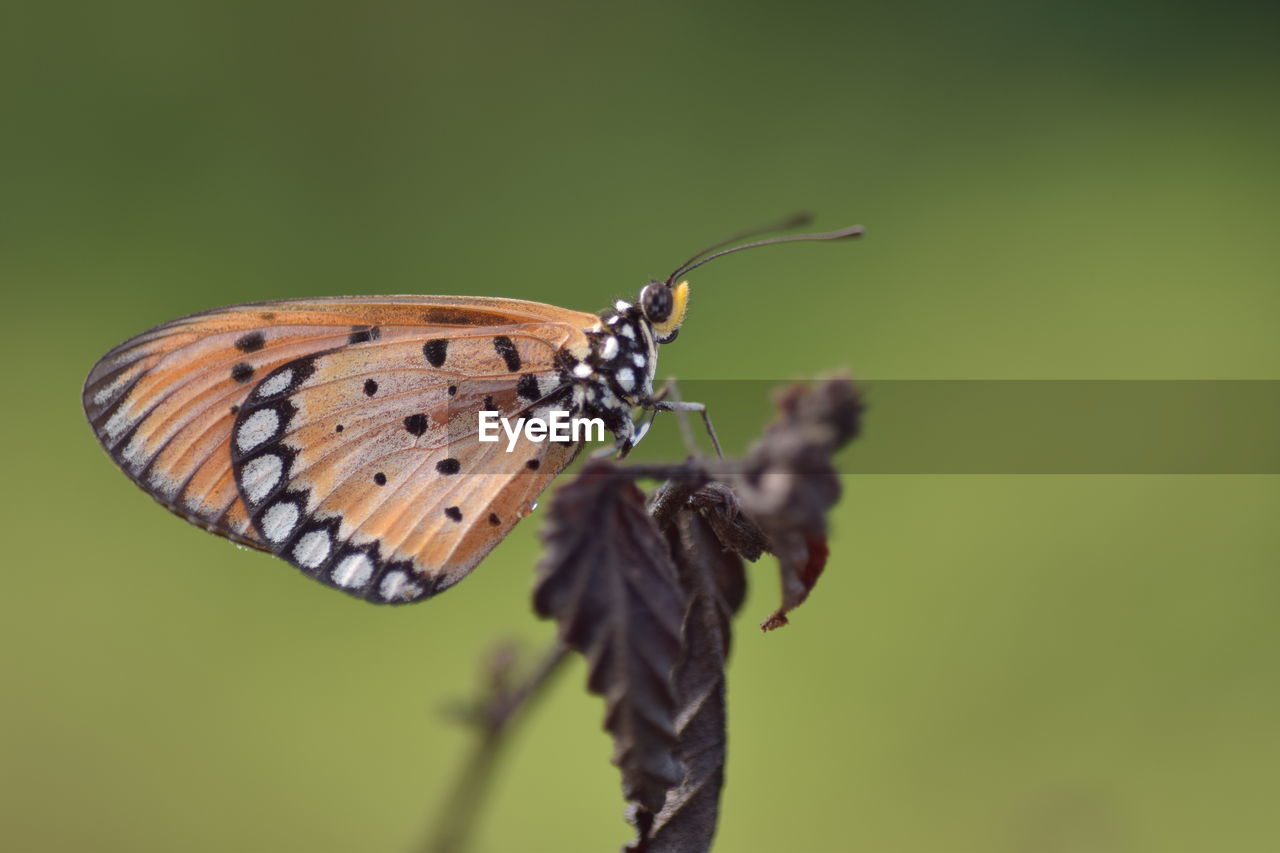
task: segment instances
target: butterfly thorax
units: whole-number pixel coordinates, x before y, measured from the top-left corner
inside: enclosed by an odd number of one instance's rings
[[[588,348],[571,351],[568,347],[560,352],[565,378],[574,388],[570,399],[571,415],[600,418],[620,442],[628,441],[634,435],[634,423],[631,416],[632,409],[650,397],[656,365],[656,339],[651,325],[639,308],[623,300],[618,300],[612,310],[601,313],[599,323],[584,331],[588,341]]]

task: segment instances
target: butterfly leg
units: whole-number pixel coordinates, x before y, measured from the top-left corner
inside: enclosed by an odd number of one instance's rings
[[[669,400],[665,401],[657,401],[652,404],[654,411],[670,411],[678,413],[696,412],[700,415],[711,442],[718,458],[724,458],[718,438],[705,404],[694,402]]]
[[[621,459],[626,457],[626,456],[634,446],[635,441],[628,439],[616,441],[613,445],[606,445],[595,450],[591,453],[589,458],[593,460],[613,458]]]
[[[641,404],[642,408],[647,408],[651,413],[646,423],[651,426],[661,408],[657,404],[663,402],[669,397],[680,400],[675,378],[667,378],[657,392]],[[695,455],[698,451],[687,417],[682,413],[677,416],[678,424],[686,450]]]
[[[658,410],[646,407],[650,412],[649,417],[642,422],[638,428],[633,428],[630,433],[619,437],[613,446],[601,448],[592,453],[591,459],[614,457],[620,460],[625,458],[644,437],[652,425]]]
[[[674,379],[668,379],[655,395],[642,403],[643,408],[650,410],[653,414],[649,421],[650,424],[659,411],[670,411],[677,414],[685,444],[691,450],[696,452],[696,446],[685,413],[696,412],[701,416],[706,430],[718,458],[723,458],[723,452],[705,404],[694,402],[687,402],[680,399],[677,386]]]
[[[625,452],[628,453],[643,440],[652,426],[657,414],[657,409],[652,409],[647,417],[637,428],[634,436],[627,444]]]
[[[626,427],[626,431],[620,434],[615,432],[616,439],[613,445],[605,446],[597,449],[590,454],[590,459],[625,458],[647,431],[647,424],[643,425],[639,431],[635,430],[629,418],[623,422]]]

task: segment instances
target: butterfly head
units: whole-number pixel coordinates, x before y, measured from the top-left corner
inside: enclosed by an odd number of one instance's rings
[[[688,281],[682,281],[676,285],[658,281],[652,281],[642,289],[639,298],[639,306],[645,318],[653,328],[657,343],[664,344],[674,341],[683,322],[687,308],[689,288]]]

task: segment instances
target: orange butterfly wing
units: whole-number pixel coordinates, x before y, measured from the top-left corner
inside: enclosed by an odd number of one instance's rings
[[[270,472],[231,442],[234,424],[245,424],[268,403],[296,394],[308,414],[272,440],[304,451],[298,474],[317,497],[307,516],[329,513],[341,506],[387,537],[386,554],[363,585],[363,565],[351,560],[335,582],[338,561],[323,563],[324,580],[372,600],[413,600],[455,582],[494,545],[577,449],[548,443],[520,447],[527,460],[539,459],[536,472],[492,455],[500,445],[475,442],[465,457],[472,473],[446,489],[431,480],[438,443],[399,449],[383,467],[414,485],[383,488],[360,479],[361,459],[371,465],[396,429],[405,432],[404,417],[446,418],[478,400],[477,392],[487,384],[502,414],[513,415],[529,403],[518,392],[519,380],[551,385],[557,349],[585,352],[585,330],[599,323],[597,316],[530,302],[489,298],[411,296],[298,300],[235,306],[203,313],[159,326],[113,349],[92,369],[84,388],[83,404],[100,442],[125,473],[168,508],[204,528],[247,545],[274,551],[307,571],[313,570],[315,536],[299,560],[295,541],[272,542],[262,535],[263,512],[254,520],[241,494],[267,500],[261,489]],[[404,496],[449,491],[468,496],[468,507],[488,498],[493,508],[457,526],[450,541],[438,540],[423,517],[391,519],[397,508],[409,517],[419,508],[387,497],[398,489]],[[279,380],[289,363],[312,365],[315,371],[287,388]],[[424,346],[439,340],[459,358],[437,366]],[[521,362],[517,372],[492,341],[510,338]],[[349,522],[333,552],[367,543],[365,533],[353,537]],[[373,375],[382,375],[383,396],[364,394]],[[383,578],[392,562],[405,574],[400,586]],[[451,385],[461,389],[452,410],[440,410]],[[239,457],[240,487],[232,466],[233,448]],[[416,409],[401,418],[399,405]],[[487,530],[490,513],[500,520]]]
[[[294,360],[263,379],[241,408],[232,432],[232,464],[254,527],[274,552],[317,579],[373,601],[398,602],[426,597],[460,580],[531,508],[532,500],[575,455],[578,444],[518,441],[517,452],[507,453],[505,443],[478,441],[478,418],[482,408],[513,417],[551,395],[568,393],[555,357],[560,344],[528,333],[523,325],[481,328],[464,335],[423,339],[418,333],[399,339],[395,330],[384,329],[380,340]]]

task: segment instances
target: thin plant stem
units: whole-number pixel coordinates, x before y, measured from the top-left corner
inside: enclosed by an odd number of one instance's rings
[[[426,853],[463,853],[471,843],[477,819],[494,777],[494,770],[504,751],[505,744],[514,724],[521,719],[534,700],[540,696],[567,659],[569,648],[557,639],[528,679],[514,689],[504,688],[499,681],[483,707],[478,709],[475,719],[480,729],[478,738],[447,798],[432,831],[421,849]]]

